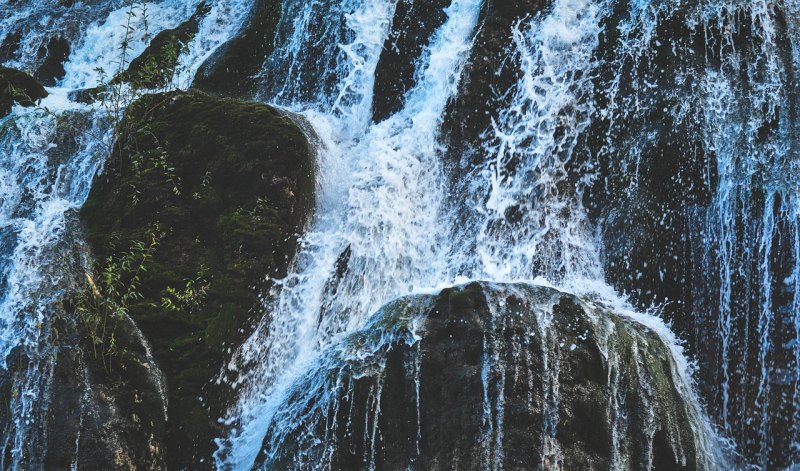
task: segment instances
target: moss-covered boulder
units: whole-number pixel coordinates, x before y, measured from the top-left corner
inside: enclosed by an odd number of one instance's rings
[[[256,468],[274,470],[301,469],[437,469],[460,470],[491,469],[600,470],[619,469],[684,470],[723,469],[701,414],[673,353],[662,335],[631,318],[553,288],[523,284],[470,283],[429,295],[409,296],[387,304],[361,329],[326,350],[284,395],[270,422]]]
[[[199,69],[193,86],[210,93],[225,96],[247,96],[254,93],[255,77],[260,71],[266,59],[274,48],[274,38],[281,15],[281,2],[277,0],[257,0],[251,13],[240,32],[233,38],[219,48]]]
[[[129,313],[152,344],[154,358],[165,373],[169,400],[167,437],[164,444],[170,469],[208,467],[218,424],[229,398],[212,383],[230,351],[248,330],[251,313],[258,315],[259,295],[269,286],[268,277],[282,277],[294,253],[298,236],[312,207],[314,186],[311,149],[305,134],[291,118],[279,110],[260,104],[215,98],[195,91],[145,96],[128,109],[115,150],[104,172],[98,176],[81,214],[90,244],[98,261],[128,249],[132,243],[158,235],[159,243],[146,272],[141,274],[140,297],[129,305]]]
[[[14,104],[19,104],[26,107],[33,106],[40,100],[47,97],[48,93],[41,84],[32,77],[24,72],[14,69],[0,66],[0,118],[9,114]]]

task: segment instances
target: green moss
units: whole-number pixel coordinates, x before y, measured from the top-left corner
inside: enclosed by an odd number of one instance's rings
[[[198,92],[151,95],[143,98],[129,107],[116,149],[102,175],[98,177],[81,214],[91,246],[99,260],[140,238],[156,223],[164,235],[140,287],[144,298],[131,307],[131,314],[152,344],[154,354],[167,378],[170,408],[167,447],[170,467],[180,468],[213,451],[214,422],[224,411],[224,395],[208,386],[227,358],[227,349],[241,340],[269,276],[282,276],[296,248],[296,239],[313,204],[313,167],[310,147],[304,133],[284,113],[265,105],[210,97]],[[169,288],[180,290],[200,275],[209,286],[198,307],[176,310],[161,303]],[[205,404],[196,399],[205,396]]]

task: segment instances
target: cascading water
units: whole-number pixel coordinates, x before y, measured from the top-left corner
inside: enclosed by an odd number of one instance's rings
[[[612,72],[602,77],[610,90],[600,94],[606,102],[595,119],[605,126],[598,139],[607,141],[598,153],[615,167],[602,178],[623,180],[619,207],[635,207],[632,214],[654,213],[652,224],[667,228],[674,235],[660,243],[644,241],[644,245],[665,254],[664,259],[635,260],[636,254],[618,254],[615,261],[634,273],[621,286],[638,292],[643,302],[666,303],[683,335],[692,338],[693,354],[698,361],[701,387],[724,432],[735,438],[740,452],[767,470],[799,463],[797,440],[797,329],[796,278],[798,254],[795,243],[797,231],[797,92],[796,73],[800,35],[797,2],[636,2],[629,17],[612,26],[617,39],[604,59]],[[674,184],[656,181],[672,171]],[[677,263],[667,260],[667,256],[691,259]],[[672,168],[676,170],[657,172],[648,168]],[[775,432],[787,427],[793,431],[787,434]],[[636,223],[624,231],[636,233]]]
[[[61,304],[79,269],[70,240],[77,231],[74,215],[88,196],[92,181],[108,155],[112,137],[108,109],[99,105],[83,105],[71,102],[67,97],[70,91],[96,86],[99,80],[98,67],[113,75],[144,50],[153,33],[176,26],[189,17],[196,7],[189,2],[173,1],[133,4],[122,2],[85,2],[72,9],[57,2],[5,2],[0,3],[0,35],[6,45],[4,64],[35,72],[45,59],[42,53],[54,39],[65,40],[74,47],[64,67],[65,74],[49,92],[49,96],[34,108],[15,107],[12,114],[0,120],[0,347],[6,381],[13,381],[8,408],[11,415],[4,431],[2,467],[6,469],[42,469],[47,434],[59,432],[44,430],[41,422],[46,414],[55,353],[51,348],[54,316],[60,315]],[[249,8],[246,2],[209,2],[211,7],[185,56],[185,66],[178,68],[176,79],[184,82],[193,75],[202,60],[232,35]],[[127,59],[121,59],[120,46],[124,41]],[[130,16],[131,33],[127,34],[125,25]],[[16,365],[6,364],[12,357]]]
[[[276,52],[266,63],[261,99],[305,113],[320,139],[319,158],[320,199],[315,219],[305,236],[292,275],[278,282],[266,301],[268,315],[236,354],[222,378],[239,388],[238,402],[226,420],[231,435],[219,441],[218,467],[248,469],[265,446],[265,467],[270,468],[291,429],[313,399],[329,404],[315,393],[296,389],[326,346],[363,327],[367,314],[398,295],[468,279],[514,281],[545,277],[579,292],[617,296],[603,282],[598,240],[581,200],[582,188],[591,184],[591,153],[578,147],[595,111],[592,97],[594,54],[604,17],[613,13],[612,4],[575,0],[560,0],[545,13],[517,23],[513,33],[512,59],[518,62],[522,77],[510,92],[509,108],[500,111],[484,136],[487,164],[468,176],[471,195],[448,194],[439,135],[446,104],[457,92],[461,69],[479,25],[480,1],[455,1],[445,10],[448,18],[432,37],[417,64],[417,81],[406,95],[403,109],[380,123],[368,123],[374,72],[395,8],[389,1],[375,5],[348,4],[324,7],[315,3],[300,8],[294,3],[278,29]],[[495,444],[487,454],[487,468],[502,469],[502,393],[485,384],[485,438]],[[453,197],[470,201],[471,224],[459,223]],[[485,381],[503,369],[488,346],[485,352]],[[548,396],[554,411],[558,409],[558,372],[552,371]],[[339,49],[309,38],[317,36],[346,43]],[[545,435],[555,437],[558,419],[551,417]],[[449,245],[448,240],[467,241],[468,253]],[[713,434],[708,426],[697,423],[699,435]],[[321,456],[309,449],[308,466]],[[557,460],[558,450],[552,447],[548,460]],[[295,409],[285,410],[287,403],[301,402]],[[313,51],[314,62],[302,61]],[[582,170],[578,185],[571,179]]]
[[[800,4],[795,0],[563,0],[519,2],[530,9],[514,17],[496,67],[515,71],[512,85],[494,87],[488,126],[472,130],[478,163],[467,168],[449,165],[466,144],[448,141],[453,102],[468,88],[481,34],[504,6],[480,0],[451,0],[421,43],[400,109],[374,123],[376,88],[376,76],[386,48],[402,48],[391,43],[396,14],[414,14],[414,0],[282,1],[272,50],[256,78],[258,99],[297,113],[313,130],[317,156],[317,207],[288,276],[276,281],[264,298],[265,316],[219,376],[238,392],[215,457],[219,468],[274,467],[287,456],[303,457],[299,467],[333,462],[336,433],[293,435],[309,421],[340,415],[340,391],[354,388],[354,379],[372,375],[364,420],[363,466],[375,469],[384,376],[388,344],[416,351],[406,368],[416,379],[416,457],[421,456],[420,313],[430,311],[429,298],[408,297],[371,317],[380,307],[398,297],[473,280],[551,284],[608,306],[656,332],[669,347],[677,390],[687,402],[699,469],[722,467],[714,435],[691,388],[690,367],[678,342],[659,318],[635,312],[616,292],[629,292],[641,311],[656,304],[682,335],[691,338],[687,351],[699,363],[699,388],[723,432],[736,439],[738,451],[763,469],[800,464],[800,235],[797,175],[800,45]],[[76,229],[71,214],[82,205],[108,151],[110,129],[106,109],[70,102],[70,92],[99,85],[98,66],[111,75],[121,71],[119,43],[125,42],[126,62],[142,53],[153,35],[187,21],[201,2],[172,0],[132,5],[128,2],[0,2],[0,62],[45,78],[51,95],[36,108],[17,108],[0,122],[0,353],[18,363],[5,438],[4,468],[40,468],[49,383],[51,320],[74,272],[63,249]],[[564,457],[558,441],[563,372],[558,368],[571,346],[559,344],[549,322],[540,322],[510,347],[498,340],[506,334],[505,301],[530,288],[491,288],[489,334],[484,334],[480,370],[482,383],[481,462],[486,469],[503,469],[511,458],[505,451],[509,386],[528,382],[528,404],[540,387],[543,395],[541,467],[559,466]],[[248,21],[252,5],[240,0],[209,1],[191,42],[181,52],[171,87],[188,87],[202,63]],[[618,341],[607,327],[597,328],[606,362],[612,469],[631,467],[636,459],[623,441],[634,431],[625,414],[629,405]],[[653,465],[655,385],[642,350],[649,340],[634,334],[630,360],[649,414],[642,418],[644,464]],[[54,73],[48,54],[70,51],[62,73]],[[679,461],[687,459],[684,441],[668,440]],[[542,361],[538,385],[529,368]],[[131,38],[123,26],[136,11]],[[529,350],[534,335],[542,339],[537,352]]]
[[[718,312],[719,340],[716,403],[725,430],[738,438],[743,449],[757,457],[757,463],[766,468],[800,462],[800,437],[798,433],[798,355],[799,351],[797,290],[798,256],[797,236],[799,216],[797,203],[798,121],[797,85],[794,78],[798,65],[798,6],[794,1],[775,6],[765,2],[755,2],[727,12],[719,6],[704,13],[708,27],[721,31],[718,69],[708,71],[704,81],[703,96],[707,134],[703,137],[708,150],[716,155],[719,178],[718,191],[712,205],[698,220],[708,241],[701,250],[704,264],[718,295],[709,299],[704,307]],[[737,36],[749,35],[748,44],[737,46]],[[786,420],[793,425],[789,433],[779,432]],[[788,451],[790,461],[776,456],[780,449]]]
[[[218,458],[222,466],[249,467],[259,450],[267,429],[287,387],[306,362],[338,334],[359,328],[367,315],[394,297],[435,283],[444,277],[446,249],[439,224],[444,190],[437,154],[436,134],[447,99],[455,93],[460,69],[469,51],[481,4],[479,0],[455,1],[446,11],[449,18],[435,35],[420,61],[420,82],[407,96],[404,110],[376,125],[363,127],[363,116],[370,116],[371,97],[358,95],[365,89],[370,91],[378,56],[389,27],[394,5],[388,2],[382,5],[354,5],[355,12],[347,15],[347,22],[355,32],[355,42],[343,48],[348,52],[337,75],[344,77],[332,115],[306,114],[328,147],[321,156],[322,202],[297,261],[297,272],[279,284],[274,293],[274,313],[242,347],[235,361],[252,368],[239,379],[250,382],[239,400],[232,437],[224,443]],[[344,129],[344,136],[327,135],[327,129]],[[293,38],[308,36],[306,29],[293,32]],[[354,102],[353,109],[339,109],[346,102]],[[357,99],[341,98],[355,92]],[[301,24],[305,28],[321,25]]]

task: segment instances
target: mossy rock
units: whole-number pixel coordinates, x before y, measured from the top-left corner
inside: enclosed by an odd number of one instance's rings
[[[98,176],[81,214],[97,261],[129,248],[133,241],[144,240],[154,230],[164,235],[141,284],[142,299],[130,306],[130,313],[152,344],[154,357],[166,375],[169,398],[169,417],[166,443],[168,466],[175,469],[206,467],[214,448],[212,439],[221,433],[216,422],[227,406],[225,393],[211,384],[230,351],[249,329],[251,316],[259,305],[258,295],[268,288],[268,277],[283,277],[296,249],[297,239],[313,206],[314,180],[311,148],[305,134],[292,119],[280,110],[261,104],[211,97],[199,92],[176,92],[143,97],[128,109],[113,154],[102,175]],[[168,306],[163,299],[172,299],[167,288],[183,289],[189,280],[199,280],[208,289],[199,304],[190,306]]]
[[[47,92],[41,84],[32,77],[26,73],[15,69],[0,66],[0,118],[9,114],[14,104],[19,104],[26,107],[35,106],[38,101],[48,96]]]
[[[590,470],[617,469],[690,470],[733,469],[709,451],[715,439],[703,430],[700,408],[686,395],[689,385],[680,374],[668,344],[656,331],[630,318],[554,288],[518,283],[473,282],[437,293],[405,296],[382,307],[363,327],[329,346],[280,398],[273,399],[281,405],[273,410],[254,469],[278,470],[313,469],[427,469],[470,470],[488,468]]]

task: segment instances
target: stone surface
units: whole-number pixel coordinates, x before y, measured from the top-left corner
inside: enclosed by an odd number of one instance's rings
[[[281,15],[281,2],[277,0],[258,0],[255,4],[249,18],[239,33],[233,38],[221,46],[217,50],[199,69],[193,86],[206,92],[224,96],[246,97],[255,93],[255,77],[261,70],[262,66],[273,49],[276,27]]]
[[[130,314],[152,345],[154,358],[165,373],[169,397],[169,415],[164,447],[170,469],[211,467],[212,438],[222,433],[216,419],[222,416],[230,397],[211,383],[230,352],[249,328],[250,315],[260,316],[258,295],[268,288],[268,277],[282,277],[294,253],[297,238],[313,205],[314,182],[311,149],[303,131],[285,113],[265,105],[215,98],[197,92],[150,95],[128,108],[124,129],[105,172],[98,176],[80,216],[86,223],[87,238],[98,261],[127,248],[134,241],[145,239],[154,228],[163,235],[148,272],[142,276],[141,299],[130,307]],[[172,290],[184,291],[190,281],[196,290],[206,290],[197,303],[182,306]],[[165,305],[165,297],[177,303],[177,308]]]
[[[19,104],[27,107],[34,106],[40,100],[47,97],[48,93],[41,84],[28,74],[11,68],[0,66],[0,118],[9,114],[14,104]]]
[[[388,304],[362,329],[322,354],[322,358],[293,387],[268,432],[259,463],[267,469],[302,469],[306,466],[330,466],[334,469],[482,469],[502,462],[504,469],[614,469],[696,470],[709,468],[708,442],[695,406],[684,400],[686,386],[667,344],[656,332],[634,320],[553,288],[520,284],[473,283],[429,295],[410,296]]]

